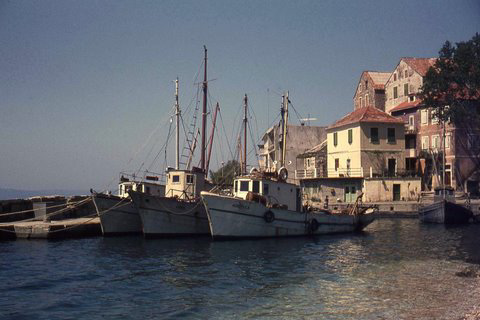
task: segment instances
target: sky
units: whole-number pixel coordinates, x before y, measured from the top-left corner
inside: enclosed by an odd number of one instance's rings
[[[166,156],[162,148],[173,129],[170,124],[174,99],[174,78],[180,78],[180,101],[186,128],[190,125],[197,98],[198,82],[202,81],[201,68],[204,44],[208,50],[209,109],[218,101],[221,108],[210,167],[214,170],[232,158],[242,117],[243,95],[248,94],[250,115],[249,161],[253,166],[256,159],[252,140],[258,140],[266,129],[278,120],[282,92],[288,91],[295,112],[290,115],[290,124],[299,124],[298,116],[318,118],[311,125],[327,126],[353,110],[352,100],[359,77],[364,70],[392,71],[401,57],[435,57],[445,41],[467,41],[480,31],[480,2],[476,0],[366,1],[105,1],[78,0],[64,1],[16,1],[0,0],[0,188],[34,189],[114,189],[121,171],[145,169],[161,173],[166,165],[174,166],[174,136],[170,135]]]

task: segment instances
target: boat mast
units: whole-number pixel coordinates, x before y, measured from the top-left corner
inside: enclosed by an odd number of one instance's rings
[[[210,137],[208,147],[208,154],[206,162],[206,175],[208,175],[211,156],[212,147],[214,139],[214,135],[216,127],[216,124],[217,114],[220,109],[218,101],[214,112],[212,125]]]
[[[282,159],[281,166],[285,166],[286,160],[286,142],[287,134],[288,116],[289,92],[287,91],[285,96],[284,97],[283,114],[284,112],[283,121],[283,127],[282,132],[283,136],[282,147]]]
[[[208,87],[207,80],[207,49],[205,45],[204,47],[204,70],[203,93],[203,100],[202,121],[201,154],[201,168],[204,172],[206,168],[205,160],[206,144],[205,138],[206,132],[207,109],[207,85]]]
[[[443,143],[442,162],[442,167],[443,165],[442,176],[443,193],[443,197],[445,200],[445,161],[446,157],[445,153],[446,149],[445,147],[446,135],[446,127],[445,120],[443,120]]]
[[[248,99],[247,94],[245,94],[244,101],[244,151],[244,157],[243,170],[243,174],[246,174],[247,172],[247,120],[248,122],[247,117]]]
[[[176,148],[175,169],[179,171],[179,160],[180,156],[179,149],[179,120],[180,116],[179,99],[179,83],[178,76],[175,82],[175,105],[176,125]]]

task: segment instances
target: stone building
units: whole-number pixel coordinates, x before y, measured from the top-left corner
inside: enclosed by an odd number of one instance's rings
[[[433,66],[436,60],[435,58],[410,58],[401,58],[399,62],[389,77],[385,85],[385,111],[389,113],[395,107],[404,102],[413,102],[412,97],[419,93],[423,84],[423,80],[429,68]]]
[[[362,200],[369,202],[402,201],[417,201],[421,188],[420,178],[411,176],[405,169],[404,153],[405,149],[403,121],[375,108],[370,106],[357,109],[336,122],[327,129],[327,138],[326,149],[320,145],[298,157],[304,160],[304,171],[297,170],[297,176],[302,178],[300,184],[304,192],[304,201],[310,204],[314,203],[319,204],[327,202],[331,205],[354,202],[361,191],[363,195]],[[321,159],[326,151],[327,171],[321,169]],[[312,168],[312,157],[315,161]]]
[[[473,195],[480,194],[479,184],[480,178],[480,130],[472,129],[467,123],[454,125],[453,123],[447,123],[445,128],[446,134],[445,141],[443,141],[443,124],[436,119],[431,109],[424,105],[419,97],[424,78],[429,68],[433,66],[436,60],[435,58],[402,58],[385,85],[386,95],[386,109],[391,115],[403,120],[405,127],[405,169],[414,171],[422,177],[422,190],[431,190],[442,183],[440,178],[445,169],[445,183],[455,188],[469,192]],[[445,168],[443,168],[443,143],[445,143]]]
[[[373,107],[363,107],[350,113],[327,128],[328,153],[327,157],[328,169],[328,177],[344,177],[387,176],[394,176],[399,172],[403,172],[405,168],[404,151],[405,147],[404,138],[404,128],[403,121]]]
[[[296,161],[297,156],[312,148],[322,142],[326,140],[326,127],[297,125],[288,125],[286,137],[286,155],[285,166],[289,173],[287,181],[291,183],[300,183],[295,177]],[[274,125],[262,136],[262,143],[258,145],[259,149],[259,162],[260,168],[268,170],[278,170],[281,166],[280,161],[282,154],[282,137],[280,125]]]
[[[372,106],[380,110],[385,111],[385,85],[387,81],[391,74],[390,72],[364,71],[361,76],[357,86],[353,100],[354,106],[354,110],[367,106]]]

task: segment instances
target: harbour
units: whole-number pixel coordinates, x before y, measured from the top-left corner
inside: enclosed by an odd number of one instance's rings
[[[478,224],[455,227],[421,224],[416,219],[377,219],[363,233],[326,236],[214,242],[207,237],[147,240],[140,236],[77,239],[58,241],[0,241],[1,260],[0,289],[9,294],[0,296],[0,314],[2,319],[33,318],[37,319],[68,318],[102,319],[107,318],[183,318],[242,319],[246,318],[317,319],[460,319],[478,306],[479,278],[461,276],[464,269],[479,268],[480,257],[477,238],[480,228]]]

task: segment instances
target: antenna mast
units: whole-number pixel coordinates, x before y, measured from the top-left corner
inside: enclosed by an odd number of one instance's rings
[[[206,146],[205,136],[206,134],[207,107],[207,86],[208,88],[207,79],[207,49],[205,45],[204,47],[204,70],[203,93],[203,99],[202,122],[202,129],[201,152],[201,168],[204,172],[206,168],[205,160]]]

